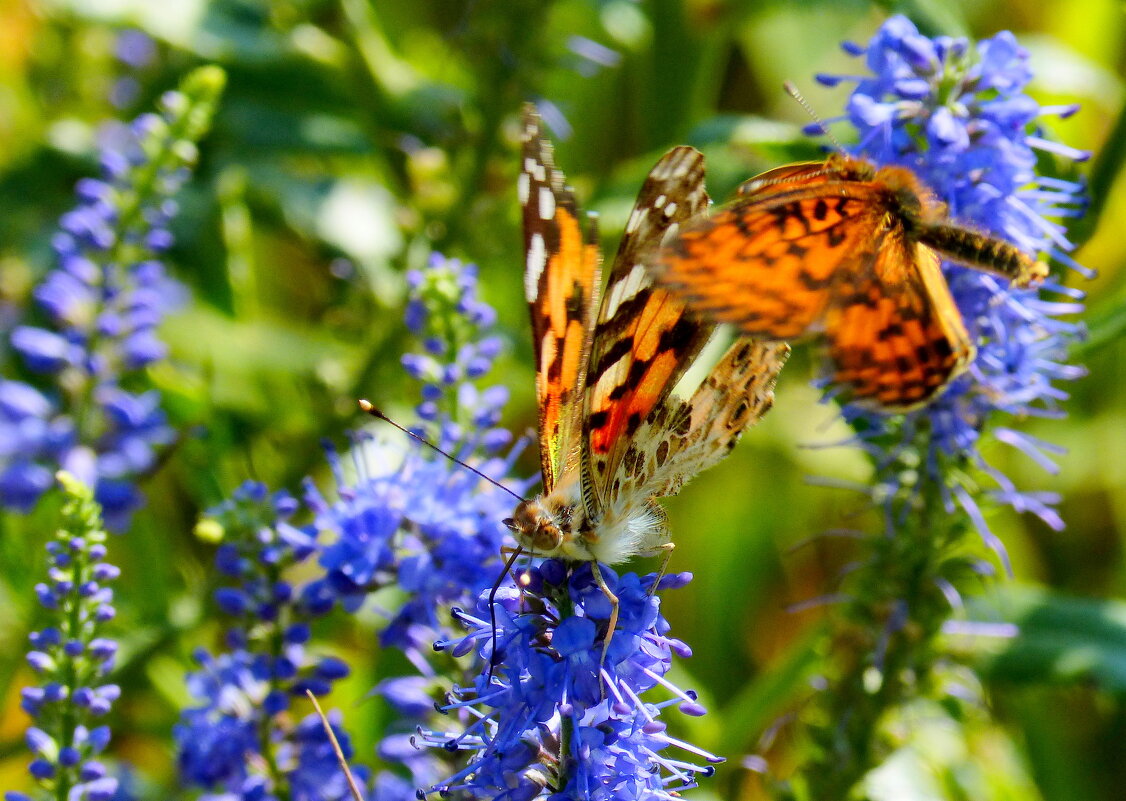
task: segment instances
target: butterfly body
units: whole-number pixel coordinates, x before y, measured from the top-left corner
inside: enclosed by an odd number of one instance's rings
[[[597,517],[589,514],[576,484],[569,484],[518,504],[509,523],[519,544],[531,553],[556,556],[573,561],[594,561],[610,564],[619,563],[634,555],[656,555],[669,539],[664,517],[659,507],[647,506],[637,509],[612,509]]]
[[[845,386],[852,400],[891,410],[907,410],[929,402],[970,365],[976,352],[941,270],[940,257],[1008,278],[1014,286],[1025,286],[1046,276],[1046,268],[1011,244],[950,221],[946,208],[911,170],[900,166],[877,167],[859,158],[836,154],[824,162],[795,164],[771,170],[743,184],[731,206],[707,219],[692,223],[664,248],[654,267],[658,281],[698,312],[715,321],[733,323],[749,335],[786,341],[816,334],[826,337],[835,382]]]
[[[653,283],[644,259],[651,258],[664,238],[705,211],[709,202],[703,183],[703,156],[690,147],[674,148],[654,166],[640,192],[602,292],[601,257],[593,218],[582,224],[577,203],[553,161],[552,145],[543,137],[538,116],[530,107],[524,114],[523,167],[517,183],[523,213],[526,262],[524,284],[531,320],[535,356],[543,494],[518,504],[507,523],[521,547],[537,555],[615,565],[633,556],[666,553],[670,540],[664,512],[655,499],[676,493],[685,481],[724,457],[745,429],[771,408],[774,381],[788,354],[788,346],[742,338],[732,346],[688,401],[670,393],[714,332],[714,325],[689,313],[683,302]]]

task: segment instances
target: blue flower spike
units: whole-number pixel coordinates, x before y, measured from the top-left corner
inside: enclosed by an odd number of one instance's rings
[[[520,589],[505,587],[495,597],[497,627],[494,632],[487,594],[482,595],[474,613],[457,613],[469,633],[437,643],[436,648],[456,655],[477,652],[489,666],[469,687],[455,687],[442,710],[465,724],[460,731],[419,731],[418,744],[472,753],[469,766],[426,792],[464,792],[473,797],[580,799],[673,798],[677,792],[696,786],[697,775],[710,775],[721,758],[668,735],[660,714],[671,705],[692,716],[705,713],[694,694],[680,689],[666,678],[673,654],[687,658],[691,652],[683,642],[669,636],[655,589],[656,576],[618,575],[603,567],[603,575],[620,602],[618,625],[602,663],[611,606],[587,564],[572,565],[549,559],[520,573]],[[691,577],[683,574],[662,579],[663,587],[683,586]],[[705,763],[701,765],[664,753],[672,746]],[[660,693],[662,701],[647,698]]]
[[[421,674],[384,681],[375,690],[400,717],[378,746],[381,758],[407,772],[384,771],[371,778],[363,769],[352,768],[358,783],[381,799],[412,799],[417,787],[431,785],[450,772],[447,756],[412,748],[409,733],[436,715],[432,701],[451,660],[434,667],[433,640],[451,634],[450,605],[469,605],[496,580],[507,530],[500,521],[511,509],[511,496],[396,432],[387,442],[361,431],[347,455],[325,447],[333,486],[323,491],[307,479],[299,499],[250,481],[196,526],[199,537],[218,544],[217,567],[230,582],[215,594],[216,605],[232,619],[223,654],[198,653],[199,670],[188,677],[189,689],[200,704],[185,713],[176,732],[182,776],[187,784],[240,798],[267,798],[284,785],[318,791],[293,798],[343,799],[348,790],[343,772],[333,770],[331,745],[313,716],[294,726],[289,708],[293,697],[309,689],[321,696],[348,670],[340,660],[311,658],[310,622],[338,607],[353,613],[378,590],[394,587],[400,603],[379,609],[387,621],[379,636],[382,647],[401,651]],[[408,273],[407,323],[422,345],[403,365],[422,385],[415,430],[489,476],[506,478],[523,445],[496,424],[507,395],[502,388],[477,387],[501,349],[491,332],[495,311],[477,298],[476,268],[435,254],[422,269]],[[347,758],[352,753],[339,731],[339,713],[328,714]],[[287,582],[289,574],[310,575],[315,563],[322,571],[303,584]],[[527,481],[504,479],[521,492]]]
[[[115,617],[111,584],[121,572],[106,560],[106,536],[92,490],[70,474],[60,471],[56,477],[63,490],[62,524],[47,549],[51,561],[47,581],[36,586],[37,597],[51,619],[48,626],[29,635],[32,648],[26,659],[40,683],[22,690],[21,707],[35,722],[27,731],[26,743],[36,756],[29,767],[30,774],[50,797],[109,801],[118,790],[118,781],[97,758],[110,742],[110,729],[101,723],[121,693],[118,686],[104,681],[114,666],[118,643],[102,635],[102,628]],[[30,795],[8,791],[5,801],[31,801]]]
[[[168,226],[178,210],[174,197],[188,178],[198,155],[196,144],[206,132],[226,79],[218,67],[201,67],[186,77],[178,90],[163,95],[158,113],[139,116],[131,125],[110,131],[101,153],[101,177],[82,179],[77,185],[78,206],[62,216],[52,243],[58,265],[33,292],[44,326],[19,325],[10,334],[10,343],[31,372],[43,377],[36,385],[10,380],[0,381],[0,438],[14,446],[0,450],[0,503],[26,512],[51,484],[52,474],[61,467],[92,486],[110,528],[122,529],[142,498],[136,480],[156,464],[159,451],[174,439],[155,390],[137,392],[125,389],[142,371],[165,358],[167,352],[156,331],[164,316],[180,304],[185,290],[166,274],[162,258],[173,242]]]
[[[944,263],[943,273],[977,354],[968,369],[927,405],[905,414],[883,414],[849,403],[841,411],[856,433],[849,443],[861,447],[875,463],[875,487],[862,487],[882,515],[884,534],[867,539],[838,600],[822,688],[800,717],[810,756],[779,795],[786,798],[848,798],[897,743],[905,744],[903,733],[893,731],[898,714],[911,700],[944,694],[949,665],[938,638],[953,613],[964,612],[960,588],[996,571],[969,547],[965,535],[975,529],[1011,574],[1004,546],[988,527],[981,499],[1032,513],[1054,529],[1063,528],[1054,493],[1025,492],[983,458],[983,446],[991,439],[1016,448],[1054,473],[1058,448],[1005,426],[1003,418],[1061,418],[1067,393],[1059,384],[1083,376],[1083,369],[1066,363],[1069,347],[1084,335],[1082,325],[1068,318],[1081,311],[1083,294],[1064,281],[1070,272],[1090,275],[1072,259],[1064,223],[1082,213],[1086,204],[1082,181],[1037,175],[1037,167],[1050,166],[1068,175],[1088,154],[1050,141],[1042,128],[1049,118],[1070,115],[1075,108],[1042,107],[1024,92],[1032,76],[1028,54],[1007,31],[977,43],[950,37],[925,38],[906,17],[889,18],[866,46],[845,44],[846,53],[866,59],[867,75],[819,77],[827,85],[854,83],[842,121],[854,127],[859,143],[849,150],[880,165],[903,165],[918,174],[948,208],[951,218],[1012,243],[1031,257],[1047,254],[1058,267],[1038,286],[1019,288],[982,271]],[[966,703],[968,698],[945,696],[943,703]]]
[[[857,131],[858,143],[851,151],[882,165],[902,165],[914,170],[948,207],[951,216],[1009,241],[1030,254],[1045,253],[1066,269],[1088,277],[1091,273],[1073,260],[1063,222],[1082,214],[1086,204],[1084,182],[1037,175],[1040,160],[1083,161],[1089,154],[1048,140],[1041,129],[1045,119],[1073,114],[1075,107],[1042,107],[1024,91],[1032,77],[1028,54],[1008,31],[974,44],[957,37],[924,38],[909,19],[897,15],[885,22],[866,47],[848,44],[845,52],[865,58],[870,76],[818,76],[827,85],[855,82],[843,118]],[[902,420],[846,404],[843,415],[859,432],[859,442],[879,460],[884,497],[893,502],[916,493],[921,479],[940,487],[948,513],[959,507],[974,520],[982,518],[972,489],[956,483],[954,466],[970,463],[995,482],[992,500],[1035,514],[1057,531],[1064,526],[1051,498],[1039,492],[1023,492],[984,459],[980,447],[986,434],[1023,452],[1053,473],[1058,448],[993,422],[996,416],[1058,418],[1068,394],[1058,383],[1082,377],[1086,371],[1066,362],[1069,347],[1084,335],[1083,325],[1067,318],[1082,311],[1084,294],[1053,275],[1036,288],[1008,287],[993,275],[947,263],[943,271],[978,354],[967,372],[934,401]]]
[[[188,677],[188,690],[199,705],[185,710],[175,731],[181,775],[186,784],[249,799],[272,797],[260,794],[289,787],[293,799],[326,799],[338,801],[351,797],[346,775],[339,770],[331,742],[316,713],[295,721],[291,713],[293,699],[309,694],[328,695],[334,683],[349,675],[348,665],[336,657],[314,655],[309,647],[311,622],[331,609],[304,585],[295,584],[287,577],[314,559],[320,551],[315,528],[292,522],[301,510],[299,501],[283,491],[271,494],[261,483],[247,482],[197,526],[197,532],[206,540],[220,543],[216,556],[217,570],[232,583],[215,591],[215,603],[230,620],[224,637],[228,651],[214,656],[200,648],[194,656],[201,669]],[[353,754],[337,710],[327,716],[346,759]],[[367,771],[357,767],[353,772],[361,784],[367,781]]]

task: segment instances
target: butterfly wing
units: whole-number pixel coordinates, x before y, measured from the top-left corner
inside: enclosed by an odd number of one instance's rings
[[[900,227],[892,227],[884,233],[868,269],[843,274],[826,320],[827,341],[834,372],[834,380],[847,386],[849,400],[874,403],[885,409],[906,410],[926,403],[973,360],[975,349],[942,274],[937,254],[926,245],[910,242]]]
[[[517,182],[523,217],[525,256],[525,293],[531,316],[539,414],[540,453],[545,492],[550,492],[567,469],[577,467],[582,438],[584,410],[583,401],[601,269],[596,227],[592,219],[583,233],[578,206],[562,172],[555,167],[551,144],[544,138],[541,122],[533,107],[527,106],[524,111],[523,166]]]
[[[685,230],[656,263],[660,281],[681,294],[696,310],[716,320],[735,323],[746,333],[786,340],[824,331],[836,381],[847,386],[850,399],[896,410],[910,409],[930,400],[973,359],[974,349],[941,271],[935,249],[975,266],[1030,280],[1043,272],[1042,267],[1005,243],[975,235],[943,222],[945,211],[913,173],[897,166],[877,170],[864,160],[835,155],[822,164],[794,164],[772,170],[744,184],[733,207]]]
[[[670,397],[642,426],[627,448],[620,473],[611,491],[611,504],[639,495],[646,497],[675,495],[686,481],[717,463],[729,453],[745,430],[759,421],[772,407],[776,380],[789,354],[789,345],[739,337],[688,401]]]
[[[647,417],[666,397],[711,335],[714,325],[688,313],[683,302],[661,287],[654,287],[646,262],[652,259],[668,230],[701,214],[710,203],[704,186],[704,160],[702,154],[689,147],[677,147],[662,157],[650,172],[633,208],[607,283],[594,336],[587,403],[590,468],[595,497],[604,500],[609,483],[614,479],[627,446]]]
[[[823,175],[802,185],[784,181],[751,194],[708,220],[692,224],[664,249],[656,265],[659,281],[681,295],[696,311],[718,321],[734,323],[745,333],[775,339],[794,339],[820,330],[842,267],[871,256],[874,236],[886,215],[886,202],[870,183],[827,181]]]

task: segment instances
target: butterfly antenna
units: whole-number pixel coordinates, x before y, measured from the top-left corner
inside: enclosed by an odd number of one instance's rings
[[[362,399],[357,402],[362,411],[376,418],[384,421],[419,442],[427,446],[458,465],[470,471],[494,486],[508,493],[519,501],[525,501],[526,499],[502,484],[434,444],[427,439],[409,430],[390,418],[366,399]]]
[[[800,92],[794,83],[788,80],[783,82],[783,87],[787,94],[799,104],[811,118],[819,129],[823,133],[841,154],[846,152],[843,146],[830,131],[825,123],[816,112]]]

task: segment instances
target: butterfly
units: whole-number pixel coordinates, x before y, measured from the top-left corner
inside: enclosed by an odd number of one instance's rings
[[[687,401],[670,393],[712,335],[715,325],[694,316],[671,293],[653,285],[644,258],[652,256],[664,237],[707,210],[703,155],[689,147],[675,147],[656,163],[640,190],[601,295],[601,259],[595,218],[582,219],[575,198],[553,160],[553,151],[533,107],[523,114],[523,165],[518,180],[526,256],[524,287],[532,323],[543,488],[542,495],[520,502],[506,522],[521,548],[537,555],[591,562],[594,578],[612,605],[605,645],[616,627],[617,603],[597,564],[616,564],[636,555],[668,554],[671,544],[665,514],[655,498],[675,494],[685,481],[725,457],[747,427],[758,421],[772,406],[774,382],[789,353],[788,345],[742,337],[736,340]]]
[[[889,411],[906,411],[929,403],[972,363],[976,351],[941,270],[940,257],[1002,276],[1020,288],[1047,277],[1047,268],[1011,244],[951,222],[944,206],[911,170],[896,165],[879,168],[859,158],[836,153],[823,162],[794,164],[773,169],[743,184],[732,204],[720,213],[687,224],[652,262],[655,279],[695,311],[715,321],[733,323],[745,334],[785,341],[816,333],[825,336],[834,382],[844,386],[848,400]]]

